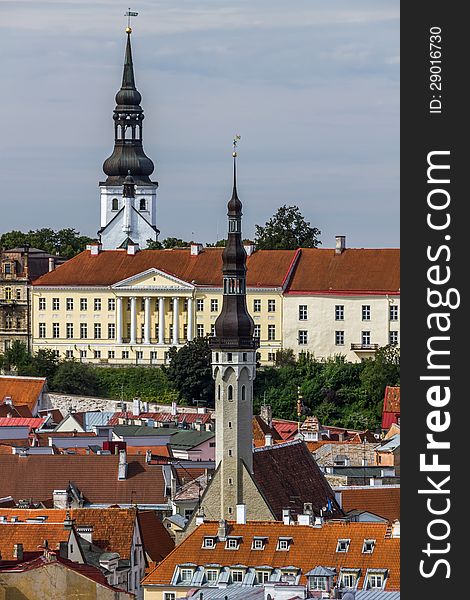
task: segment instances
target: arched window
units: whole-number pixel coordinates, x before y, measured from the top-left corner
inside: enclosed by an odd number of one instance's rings
[[[145,198],[141,198],[140,201],[140,205],[139,209],[140,211],[144,211],[147,210],[146,200]]]
[[[242,401],[246,400],[246,388],[244,384],[241,389],[241,399]]]
[[[228,387],[228,399],[229,401],[233,401],[233,388],[230,384]]]
[[[221,394],[221,388],[219,384],[218,387],[218,391],[217,396],[218,394],[218,400],[220,400]]]
[[[113,198],[112,201],[112,209],[113,211],[117,211],[118,209],[118,198]]]

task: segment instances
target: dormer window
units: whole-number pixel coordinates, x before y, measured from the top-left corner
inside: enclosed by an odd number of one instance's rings
[[[226,542],[225,549],[238,550],[240,542],[240,538],[236,537],[227,537]]]
[[[344,553],[348,552],[350,541],[349,539],[339,539],[337,545],[336,552]]]
[[[339,586],[342,588],[355,589],[360,575],[360,569],[341,569],[339,580]]]
[[[207,582],[214,583],[217,581],[219,572],[215,569],[206,569],[205,572]]]
[[[193,576],[193,569],[186,568],[182,568],[180,571],[180,582],[183,583],[189,583],[191,580]]]
[[[269,581],[270,577],[270,571],[264,570],[257,570],[256,573],[256,580],[258,584],[262,584]]]
[[[369,569],[366,574],[364,584],[364,589],[383,590],[385,585],[387,573],[387,569]]]
[[[232,583],[240,583],[243,581],[244,573],[242,570],[233,570],[232,569],[231,574]]]
[[[373,553],[376,541],[372,539],[365,539],[363,544],[362,553],[371,554]]]
[[[292,537],[279,537],[278,542],[276,550],[281,551],[287,551],[290,549],[290,545],[292,541]]]
[[[202,547],[210,549],[215,547],[216,543],[216,541],[215,537],[210,537],[206,536],[203,540],[203,543]]]
[[[254,537],[252,543],[252,550],[264,550],[266,543],[267,538],[261,537]]]

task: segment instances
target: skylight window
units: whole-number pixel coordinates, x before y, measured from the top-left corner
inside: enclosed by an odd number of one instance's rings
[[[290,547],[291,541],[292,543],[292,538],[288,537],[280,537],[278,540],[277,548],[275,548],[279,551],[288,551]]]
[[[202,547],[205,548],[214,548],[215,546],[215,538],[213,537],[204,537]]]
[[[365,539],[363,544],[362,553],[372,554],[374,550],[375,544],[375,540],[373,539]]]
[[[337,545],[336,552],[339,552],[344,553],[348,552],[350,541],[349,539],[339,539]]]
[[[225,549],[229,549],[238,550],[240,541],[241,540],[237,537],[227,537]]]
[[[264,550],[266,542],[266,538],[262,538],[258,537],[260,538],[254,538],[252,542],[252,550]]]

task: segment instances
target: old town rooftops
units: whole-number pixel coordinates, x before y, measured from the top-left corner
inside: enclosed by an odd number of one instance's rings
[[[332,249],[314,249],[292,250],[259,250],[247,257],[247,287],[252,288],[272,287],[286,289],[288,293],[321,293],[344,292],[385,293],[398,294],[400,285],[399,276],[399,263],[400,253],[398,249],[346,249],[339,255]],[[34,282],[35,286],[92,286],[108,287],[142,273],[159,272],[200,287],[221,287],[222,248],[205,248],[198,255],[192,255],[190,248],[165,250],[144,250],[131,255],[124,250],[111,250],[92,255],[88,249]]]
[[[368,569],[380,569],[387,573],[386,590],[398,590],[400,582],[399,538],[389,536],[389,529],[385,523],[359,523],[327,522],[319,527],[304,525],[286,525],[282,523],[261,521],[244,524],[228,523],[228,538],[238,538],[238,544],[229,545],[217,537],[219,522],[205,522],[200,525],[144,579],[143,585],[168,585],[172,582],[176,569],[188,562],[201,567],[213,564],[229,567],[240,565],[262,569],[259,565],[274,569],[287,569],[287,565],[297,568],[301,573],[300,583],[305,583],[307,573],[317,566],[326,566],[335,569],[338,574],[341,569],[359,569],[359,587],[361,587]],[[264,544],[255,545],[252,541],[256,538],[264,538]],[[204,545],[205,537],[214,539],[213,545]],[[279,539],[290,540],[288,544],[279,544]],[[373,542],[366,547],[365,541]]]

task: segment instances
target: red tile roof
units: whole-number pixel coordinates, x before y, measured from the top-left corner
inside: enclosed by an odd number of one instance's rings
[[[158,563],[162,560],[173,550],[175,545],[174,541],[163,524],[154,511],[138,511],[138,518],[145,550],[150,559]]]
[[[391,521],[400,519],[400,487],[380,487],[356,488],[352,487],[350,488],[341,490],[343,511],[347,512],[353,510],[364,510],[383,517]]]
[[[36,552],[41,550],[44,540],[47,540],[50,550],[58,549],[61,541],[68,541],[70,532],[64,529],[63,518],[61,522],[49,523],[0,523],[0,552],[3,560],[9,560],[14,558],[13,553],[15,544],[22,543],[24,552]],[[0,514],[7,516],[9,520],[14,516],[18,516],[19,512],[17,509],[8,509],[0,508]]]
[[[330,500],[333,512],[329,516],[337,517],[343,514],[335,499],[334,492],[304,443],[300,441],[295,441],[275,445],[270,447],[254,448],[253,461],[254,478],[269,506],[278,520],[282,520],[282,510],[290,507],[292,514],[302,514],[304,510],[304,503],[311,502],[314,514],[319,515],[322,508],[326,506]]]
[[[282,438],[278,431],[274,427],[270,427],[259,415],[255,415],[252,421],[253,437],[254,445],[257,447],[261,447],[265,445],[265,438],[266,434],[271,434],[273,443],[276,443],[282,441]]]
[[[301,250],[301,255],[287,290],[288,293],[336,293],[340,292],[369,293],[398,293],[400,288],[400,249],[347,249],[340,254],[336,254],[334,249],[327,249],[313,248]]]
[[[203,424],[213,421],[213,417],[212,413],[205,413],[201,414],[195,413],[179,413],[175,416],[168,412],[153,412],[141,413],[138,416],[129,411],[127,412],[116,412],[110,419],[108,423],[110,425],[115,425],[119,424],[119,419],[129,419],[133,421],[144,419],[152,419],[157,422],[161,422],[168,423],[177,421],[179,423],[185,422],[189,424],[200,422]]]
[[[189,249],[153,250],[143,250],[134,255],[128,255],[125,250],[116,250],[102,251],[98,256],[91,256],[90,251],[85,251],[61,265],[54,270],[35,280],[34,285],[41,286],[71,285],[96,286],[108,286],[153,268],[157,269],[187,282],[193,282],[197,285],[222,287],[222,256],[223,248],[206,248],[198,256],[191,256]],[[247,258],[247,284],[251,287],[281,287],[296,251],[286,250],[266,250],[256,252]]]
[[[385,390],[384,403],[384,411],[391,412],[400,412],[400,388],[398,385],[397,387],[387,386]]]
[[[16,499],[30,498],[37,502],[51,499],[55,489],[66,489],[70,480],[76,485],[90,504],[128,504],[132,503],[145,504],[161,504],[166,503],[164,479],[161,465],[148,465],[142,456],[128,456],[128,465],[127,478],[121,481],[117,480],[119,456],[113,455],[91,455],[86,456],[54,454],[55,455],[30,455],[23,457],[16,455],[0,455],[0,497],[11,496]]]
[[[284,420],[278,419],[273,419],[272,422],[273,426],[278,432],[283,440],[286,441],[290,439],[297,434],[298,430],[298,423],[293,421]]]
[[[30,409],[27,405],[20,405],[0,404],[0,417],[6,417],[10,414],[11,416],[16,417],[32,418],[33,416]]]
[[[46,378],[0,376],[0,403],[6,397],[11,397],[14,405],[27,405],[32,412],[35,407],[46,383]]]
[[[0,427],[13,427],[24,426],[29,427],[33,429],[39,428],[46,420],[45,418],[35,418],[13,417],[0,417]]]
[[[217,536],[218,522],[207,522],[200,525],[169,554],[143,581],[143,585],[170,585],[176,565],[190,562],[199,565],[204,565],[216,563],[226,566],[241,564],[251,567],[266,565],[274,567],[296,566],[302,570],[301,584],[306,582],[305,573],[317,566],[335,567],[339,573],[340,568],[361,568],[360,589],[368,568],[381,568],[388,569],[389,573],[386,590],[398,590],[400,586],[400,539],[386,537],[387,525],[380,523],[356,523],[328,522],[321,527],[315,527],[299,525],[287,525],[277,522],[250,522],[244,525],[230,523],[228,535],[242,537],[238,550],[225,550],[225,542],[217,541],[214,548],[202,548],[204,536]],[[291,537],[292,541],[288,551],[276,551],[277,539],[282,536]],[[252,541],[255,536],[268,538],[264,550],[251,550]],[[374,550],[370,555],[362,553],[364,539],[376,539]],[[336,553],[338,539],[350,539],[348,553]]]

